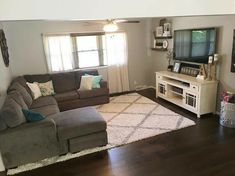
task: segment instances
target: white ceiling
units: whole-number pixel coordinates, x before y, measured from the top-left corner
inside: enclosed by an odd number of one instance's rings
[[[95,20],[99,19],[122,18],[149,17],[186,16],[201,15],[212,15],[231,14],[235,14],[235,4],[234,0],[164,0],[36,0],[0,0],[0,21],[13,20],[83,20]]]

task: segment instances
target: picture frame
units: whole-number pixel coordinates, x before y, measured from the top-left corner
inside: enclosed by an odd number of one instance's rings
[[[164,27],[163,32],[164,30],[163,35],[166,36],[171,36],[171,23],[164,23]]]
[[[178,73],[180,72],[181,63],[179,62],[175,62],[173,68],[173,72]]]
[[[157,28],[156,26],[156,37],[162,37],[163,35],[163,27],[162,26],[158,26]]]

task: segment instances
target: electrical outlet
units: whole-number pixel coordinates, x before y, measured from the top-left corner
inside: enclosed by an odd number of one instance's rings
[[[134,81],[134,85],[137,85],[137,81]]]

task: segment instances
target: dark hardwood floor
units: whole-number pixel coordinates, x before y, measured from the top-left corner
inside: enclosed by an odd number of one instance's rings
[[[203,116],[201,119],[197,119],[195,115],[163,100],[155,98],[155,93],[153,89],[138,91],[143,95],[178,113],[195,121],[197,125],[168,133],[163,134],[137,142],[126,145],[105,151],[88,155],[61,163],[59,163],[42,168],[37,169],[29,172],[18,174],[18,176],[101,176],[153,176],[220,176],[235,175],[235,129],[226,128],[219,125],[219,118],[211,114]]]

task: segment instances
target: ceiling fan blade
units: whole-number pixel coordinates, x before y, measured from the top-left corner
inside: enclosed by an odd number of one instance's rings
[[[115,20],[116,23],[140,23],[140,21],[136,20],[125,20],[119,19],[121,20]]]

